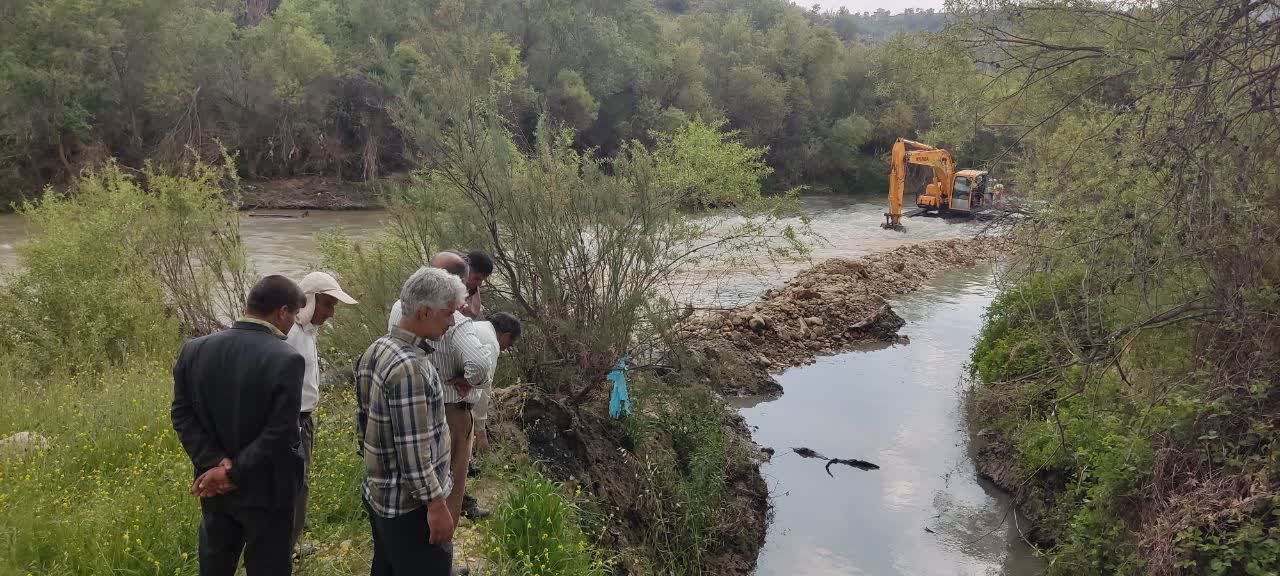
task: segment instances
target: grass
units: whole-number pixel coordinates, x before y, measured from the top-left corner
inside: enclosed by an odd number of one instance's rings
[[[0,469],[0,574],[184,574],[196,571],[195,549],[196,503],[187,493],[191,476],[190,465],[168,421],[167,398],[170,387],[165,368],[149,363],[132,369],[110,371],[100,376],[26,383],[5,380],[0,391],[0,433],[6,436],[21,430],[35,431],[49,440],[48,450],[19,457],[11,456]]]
[[[490,520],[483,524],[481,530],[483,551],[494,572],[501,576],[601,576],[608,573],[608,564],[582,528],[582,511],[573,501],[581,496],[580,490],[572,497],[565,494],[563,488],[529,468],[516,476]]]
[[[46,451],[0,457],[0,576],[50,575],[55,576],[115,574],[160,576],[198,574],[196,533],[199,517],[198,504],[187,492],[191,479],[190,463],[168,421],[172,384],[168,362],[151,361],[97,375],[23,380],[0,373],[0,438],[22,431],[34,431],[50,441]],[[499,574],[547,574],[590,575],[606,573],[597,547],[578,525],[581,516],[573,498],[535,472],[530,464],[500,449],[482,457],[486,475],[468,482],[469,493],[479,494],[483,503],[497,499],[493,520],[477,526],[465,520],[454,536],[457,563],[496,565]],[[352,393],[346,387],[324,388],[318,410],[307,530],[303,539],[315,549],[297,565],[296,575],[356,575],[368,571],[372,547],[367,520],[359,497],[363,466],[355,451]],[[517,561],[522,550],[527,560]]]
[[[0,576],[35,574],[64,575],[113,574],[161,575],[196,574],[196,530],[199,515],[197,502],[187,492],[191,479],[190,463],[169,423],[168,411],[172,386],[168,365],[152,362],[126,369],[110,370],[100,376],[29,382],[0,378],[0,437],[20,431],[35,431],[49,440],[48,450],[9,457],[0,468]],[[350,574],[368,570],[368,525],[358,499],[362,465],[355,454],[349,395],[330,388],[319,411],[307,539],[315,543],[318,551],[299,566],[299,574]]]

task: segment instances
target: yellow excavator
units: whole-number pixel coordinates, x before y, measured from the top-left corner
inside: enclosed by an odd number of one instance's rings
[[[929,173],[923,187],[916,187],[915,201],[918,209],[905,215],[909,217],[934,214],[946,217],[971,216],[989,203],[987,189],[989,177],[987,171],[973,170],[955,170],[953,156],[946,150],[899,137],[892,148],[889,188],[889,211],[885,213],[885,220],[881,228],[905,231],[901,223],[904,191],[907,185],[907,167],[912,166],[928,167]]]

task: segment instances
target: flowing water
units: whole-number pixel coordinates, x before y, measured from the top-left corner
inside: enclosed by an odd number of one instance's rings
[[[685,292],[701,302],[730,305],[753,299],[766,288],[788,278],[814,261],[836,256],[855,257],[910,242],[961,235],[969,227],[962,225],[948,224],[936,219],[917,219],[911,222],[908,235],[879,229],[884,207],[881,197],[814,196],[803,198],[803,210],[811,220],[811,228],[817,235],[809,259],[770,267],[765,274],[740,270],[713,270],[712,274],[699,276],[691,289]],[[240,228],[250,260],[259,275],[276,273],[298,278],[314,267],[319,258],[316,239],[322,233],[338,230],[357,237],[371,235],[386,226],[387,214],[381,211],[266,211],[242,214]],[[30,234],[29,227],[20,216],[0,213],[0,272],[16,270],[18,263],[16,247]],[[284,215],[290,218],[271,218],[264,215]]]
[[[1007,497],[977,477],[969,450],[962,412],[962,376],[972,343],[981,325],[981,315],[995,291],[990,267],[948,272],[925,288],[892,303],[908,323],[901,333],[910,336],[910,344],[873,347],[819,359],[815,364],[788,370],[778,377],[786,392],[778,400],[762,402],[744,401],[739,405],[759,444],[776,449],[776,454],[762,470],[769,485],[776,513],[759,560],[758,576],[804,575],[958,575],[1001,574],[1017,576],[1040,574],[1044,567],[1019,536],[1018,523],[1026,524],[1011,511]],[[867,472],[834,464],[829,477],[821,460],[800,458],[791,447],[809,447],[828,457],[865,459],[882,467]]]
[[[910,323],[903,331],[912,337],[910,345],[883,347],[821,359],[814,365],[787,371],[779,378],[787,392],[778,400],[742,408],[759,442],[778,451],[765,470],[777,512],[760,559],[759,575],[941,575],[1003,573],[1018,576],[1038,574],[1042,567],[1018,538],[1005,498],[975,479],[959,411],[959,379],[984,307],[994,290],[986,271],[965,271],[946,275],[927,288],[894,304]],[[768,270],[704,270],[698,288],[685,293],[686,298],[713,305],[731,305],[751,300],[812,262],[832,257],[855,257],[916,241],[961,236],[973,227],[930,219],[912,219],[906,235],[881,229],[883,198],[807,197],[803,203],[813,231],[821,236],[807,261],[781,264]],[[296,218],[242,217],[241,232],[255,272],[300,277],[317,262],[317,235],[337,229],[358,237],[372,235],[385,226],[385,212],[272,212]],[[0,274],[18,269],[16,248],[32,231],[18,215],[0,215]],[[789,451],[791,446],[807,446],[833,457],[866,459],[882,466],[871,473],[835,465],[829,478],[819,460],[803,459]]]
[[[305,213],[301,211],[264,211],[256,216],[246,213],[240,216],[240,230],[250,262],[258,274],[282,274],[299,279],[319,261],[317,240],[320,234],[337,230],[356,237],[370,236],[383,228],[387,213],[380,211],[313,211]],[[31,233],[30,227],[20,216],[12,214],[0,214],[0,272],[17,270],[18,262],[17,246]],[[290,216],[285,218],[263,216]]]

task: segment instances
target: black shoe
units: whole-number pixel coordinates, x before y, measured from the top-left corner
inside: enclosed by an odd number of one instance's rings
[[[473,521],[477,521],[485,518],[491,515],[491,512],[480,508],[476,499],[468,495],[464,495],[462,510],[462,515],[467,518]]]
[[[474,460],[469,463],[467,478],[478,478],[481,474],[481,470]]]
[[[451,576],[469,576],[470,572],[469,567],[463,566],[453,566],[451,570]]]

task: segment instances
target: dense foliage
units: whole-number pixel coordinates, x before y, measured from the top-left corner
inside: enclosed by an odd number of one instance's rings
[[[980,64],[970,99],[934,102],[938,131],[978,135],[971,147],[988,147],[1013,174],[1015,187],[1038,207],[1015,234],[1022,248],[1008,272],[1008,285],[993,305],[974,354],[976,428],[985,428],[1015,453],[1020,477],[1011,487],[1042,502],[1053,574],[1273,574],[1280,570],[1280,445],[1275,427],[1280,404],[1280,325],[1277,321],[1280,261],[1272,247],[1280,238],[1280,117],[1279,23],[1273,3],[1199,1],[1167,3],[962,2],[955,6],[960,23],[943,40],[964,49]]]
[[[507,111],[525,139],[532,139],[537,117],[544,113],[576,131],[578,148],[610,156],[634,138],[647,142],[695,117],[740,131],[750,146],[767,146],[772,189],[810,183],[840,190],[875,184],[884,167],[866,160],[868,153],[927,124],[922,101],[877,93],[873,71],[893,53],[872,43],[899,31],[940,29],[943,15],[931,12],[857,14],[804,10],[781,0],[748,0],[571,2],[566,0],[429,0],[298,0],[237,2],[228,0],[14,0],[0,10],[0,201],[35,192],[109,156],[136,168],[146,158],[171,166],[195,156],[214,161],[221,145],[236,155],[241,174],[252,178],[323,174],[365,180],[410,166],[401,131],[386,112],[397,97],[388,87],[403,60],[469,37],[490,37],[514,84]]]

